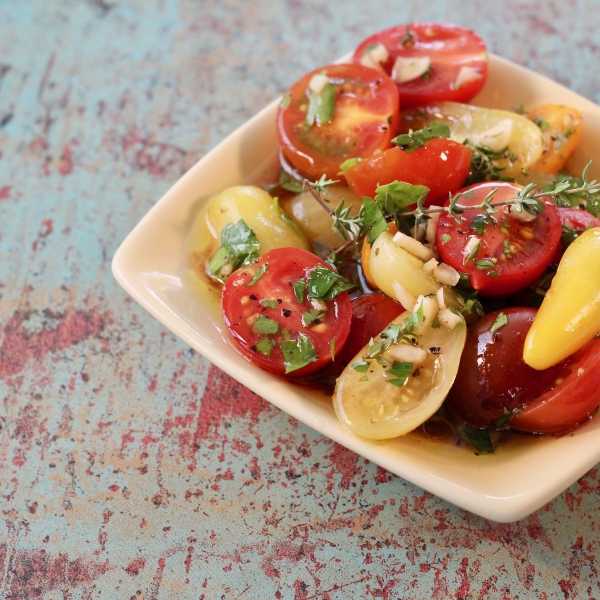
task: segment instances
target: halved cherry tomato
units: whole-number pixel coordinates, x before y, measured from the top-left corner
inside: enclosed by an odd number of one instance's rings
[[[492,422],[505,415],[505,410],[518,412],[506,424],[517,430],[539,433],[563,432],[584,421],[600,403],[600,340],[594,340],[583,349],[566,360],[548,369],[540,371],[527,366],[522,359],[525,338],[537,311],[533,308],[513,307],[489,314],[470,327],[456,380],[445,402],[445,406],[453,413],[472,425],[481,426]],[[495,331],[489,331],[502,313],[506,316],[507,322]]]
[[[557,378],[562,373],[562,366],[542,371],[537,371],[526,364],[522,358],[525,338],[537,311],[533,308],[513,307],[490,313],[469,327],[467,338],[456,380],[445,402],[445,407],[471,425],[487,425],[502,416],[505,408],[509,411],[520,408],[530,400],[539,396],[552,387]],[[506,316],[507,323],[495,331],[489,331],[502,313]]]
[[[276,121],[278,135],[284,158],[303,175],[311,179],[318,179],[324,174],[331,179],[338,178],[341,163],[352,157],[366,157],[390,147],[399,125],[399,97],[395,83],[382,72],[359,65],[349,64],[337,64],[319,68],[307,74],[291,87],[286,100],[279,108]],[[333,117],[330,122],[308,126],[305,123],[309,102],[309,85],[313,77],[324,73],[335,88],[335,108]]]
[[[424,185],[430,190],[425,202],[426,207],[432,204],[442,204],[448,200],[449,193],[454,193],[462,187],[469,174],[472,152],[464,145],[446,138],[437,138],[429,141],[423,147],[411,152],[404,151],[397,147],[391,148],[377,155],[353,165],[345,173],[346,180],[353,191],[359,196],[374,197],[377,187],[391,183],[397,180],[416,185]]]
[[[424,60],[423,67],[427,66],[427,58],[430,62],[429,67],[421,73],[417,70],[417,76],[411,80],[398,83],[403,108],[441,100],[450,100],[458,102],[467,102],[481,90],[486,80],[488,68],[486,45],[482,39],[472,31],[461,27],[434,23],[410,23],[381,31],[363,41],[358,47],[353,56],[353,61],[358,64],[371,63],[368,53],[378,44],[382,44],[387,51],[388,59],[380,64],[384,72],[393,77],[397,58]],[[407,60],[403,70],[410,70],[414,66]],[[395,79],[405,78],[401,75]]]
[[[325,309],[317,308],[308,300],[305,291],[301,302],[297,299],[294,283],[306,280],[315,268],[320,267],[333,271],[330,266],[310,252],[295,248],[282,248],[269,251],[252,264],[238,269],[227,278],[222,293],[222,312],[224,321],[235,347],[247,358],[262,368],[274,373],[301,376],[311,373],[325,366],[341,351],[349,332],[352,312],[350,299],[347,292],[343,292],[332,300],[324,301]],[[321,314],[315,317],[315,310]]]
[[[491,217],[493,225],[483,219],[484,213],[483,209],[466,209],[456,220],[445,212],[440,218],[437,231],[437,248],[443,261],[460,272],[468,274],[471,286],[483,296],[494,296],[507,295],[523,289],[539,278],[553,259],[561,237],[561,223],[557,207],[548,199],[543,199],[544,209],[533,221],[525,222],[516,218],[501,205]],[[494,190],[492,203],[509,201],[522,189],[515,184],[503,182],[486,182],[467,187],[460,191],[461,197],[457,205],[467,207],[479,204]]]

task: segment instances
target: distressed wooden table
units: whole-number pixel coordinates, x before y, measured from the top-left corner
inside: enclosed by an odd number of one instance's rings
[[[390,474],[281,413],[199,357],[130,300],[111,277],[110,263],[117,246],[153,203],[202,155],[305,72],[344,53],[377,29],[412,20],[453,22],[473,28],[487,40],[490,50],[545,74],[593,100],[600,101],[600,80],[597,75],[600,5],[597,1],[418,2],[336,3],[319,0],[220,0],[55,0],[0,0],[0,514],[0,599],[16,599],[403,598],[600,598],[598,518],[600,479],[596,468],[547,506],[521,522],[499,525],[469,514]]]

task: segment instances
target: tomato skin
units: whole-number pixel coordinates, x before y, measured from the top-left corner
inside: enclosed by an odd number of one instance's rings
[[[302,314],[313,309],[305,294],[302,304],[297,301],[292,283],[308,277],[311,270],[318,266],[332,269],[326,263],[310,252],[295,248],[280,248],[269,251],[252,264],[241,268],[230,275],[225,282],[222,295],[222,315],[230,337],[236,349],[249,360],[265,370],[281,375],[285,374],[286,368],[280,346],[283,328],[287,329],[292,340],[297,339],[299,333],[305,334],[312,342],[316,350],[317,360],[287,374],[290,377],[304,376],[322,368],[332,360],[331,340],[335,339],[334,355],[338,355],[345,343],[350,329],[352,311],[351,302],[347,292],[341,293],[331,301],[324,302],[327,307],[326,315],[318,322],[306,328],[302,323]],[[268,336],[254,332],[252,324],[259,314],[279,323],[279,331],[273,335]],[[255,345],[266,337],[276,340],[276,344],[268,357],[257,350]],[[247,285],[260,267],[268,265],[266,272],[251,286]],[[275,300],[276,308],[261,304],[261,300]]]
[[[576,230],[585,230],[594,227],[600,227],[600,220],[587,211],[582,209],[574,208],[569,208],[559,207],[558,210],[562,224]]]
[[[503,415],[505,408],[510,411],[520,408],[546,392],[565,371],[565,365],[561,364],[544,371],[538,371],[528,366],[522,359],[525,339],[537,312],[534,308],[512,307],[488,314],[470,327],[456,380],[445,402],[445,406],[453,413],[471,425],[479,426],[491,423]],[[489,331],[501,311],[508,317],[508,323],[493,333]]]
[[[346,180],[353,191],[359,196],[374,197],[377,187],[391,183],[397,180],[416,185],[424,185],[430,190],[425,202],[425,206],[442,204],[448,200],[449,193],[454,193],[462,187],[469,174],[472,154],[471,150],[462,144],[445,138],[438,138],[428,141],[423,147],[409,153],[396,146],[354,165],[345,172]]]
[[[374,293],[361,296],[352,301],[352,318],[349,335],[345,345],[340,355],[340,362],[345,365],[355,358],[358,353],[369,341],[383,331],[399,314],[405,310],[402,305],[383,293]]]
[[[459,217],[459,223],[445,212],[440,218],[437,230],[437,247],[442,260],[460,272],[468,274],[471,286],[482,296],[501,296],[511,294],[525,288],[539,278],[551,262],[560,243],[562,228],[558,210],[551,200],[543,198],[544,210],[531,223],[523,223],[504,211],[501,206],[492,217],[495,225],[487,224],[481,236],[470,228],[474,218],[485,213],[480,209],[465,210]],[[462,196],[458,203],[461,207],[480,204],[489,193],[496,189],[493,202],[507,201],[514,197],[521,188],[515,184],[503,182],[487,182],[469,186],[459,192]],[[481,237],[480,247],[474,258],[465,264],[468,253],[465,249],[472,237]],[[492,260],[496,266],[487,268],[481,260]]]
[[[559,433],[568,431],[589,418],[600,404],[600,339],[594,339],[581,350],[566,361],[570,366],[563,382],[528,404],[523,411],[510,419],[508,423],[513,429],[534,433]]]
[[[390,57],[382,65],[384,72],[390,76],[397,57],[411,58],[429,56],[432,69],[428,76],[403,83],[398,83],[403,109],[436,101],[448,100],[465,103],[471,99],[482,89],[487,77],[488,67],[486,46],[483,40],[471,30],[456,26],[432,23],[411,23],[397,26],[381,31],[363,41],[356,50],[353,56],[353,61],[359,64],[369,46],[379,43],[386,47]],[[458,87],[454,85],[462,66],[472,67],[481,76]],[[405,43],[408,28],[413,37],[411,42]]]
[[[337,64],[319,68],[305,75],[289,89],[289,104],[279,107],[276,120],[277,131],[283,155],[290,165],[304,176],[313,180],[318,179],[324,174],[331,179],[337,179],[341,164],[350,157],[366,157],[390,147],[399,125],[399,96],[395,83],[382,72],[361,65],[347,64]],[[307,90],[313,76],[324,72],[336,88],[336,101],[334,117],[330,122],[305,128],[304,124],[308,102]]]

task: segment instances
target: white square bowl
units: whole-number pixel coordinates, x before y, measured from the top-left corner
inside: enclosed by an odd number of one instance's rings
[[[509,522],[526,517],[559,494],[600,461],[600,418],[593,419],[568,436],[513,441],[503,446],[493,454],[477,456],[467,449],[446,443],[427,440],[412,434],[387,442],[374,442],[358,438],[344,429],[335,416],[331,401],[325,394],[293,384],[260,370],[241,357],[226,340],[218,302],[211,295],[201,296],[186,283],[184,245],[197,211],[208,198],[229,186],[261,180],[266,170],[274,172],[277,162],[277,139],[275,129],[276,100],[231,134],[193,167],[162,197],[126,238],[116,253],[112,265],[114,275],[122,287],[145,309],[175,334],[218,367],[285,412],[378,465],[462,508],[494,521]],[[584,133],[571,165],[574,172],[579,173],[591,158],[600,157],[600,107],[554,82],[504,59],[491,55],[488,82],[474,103],[483,106],[511,109],[521,105],[529,108],[539,104],[560,103],[579,108],[584,120]],[[597,178],[597,169],[590,172]]]

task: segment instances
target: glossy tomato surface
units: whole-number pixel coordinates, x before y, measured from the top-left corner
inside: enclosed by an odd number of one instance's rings
[[[503,415],[505,407],[509,412],[520,407],[547,391],[561,374],[564,367],[560,366],[544,371],[537,371],[526,364],[522,358],[525,339],[537,311],[532,308],[514,307],[491,313],[469,327],[468,335],[455,382],[444,404],[453,413],[472,425],[484,425],[494,421]],[[507,323],[493,332],[493,325],[500,316],[505,314]]]
[[[563,378],[559,385],[528,403],[524,410],[511,419],[508,424],[518,430],[536,433],[558,433],[568,431],[581,423],[591,416],[600,404],[600,339],[594,339],[580,351],[562,363],[567,365],[562,376]]]
[[[401,313],[405,310],[402,305],[383,293],[374,293],[361,296],[352,301],[352,318],[350,330],[347,341],[340,355],[340,361],[346,366],[371,339],[376,337],[384,329]]]
[[[299,302],[294,284],[308,279],[310,273],[318,267],[332,271],[331,267],[312,253],[298,248],[281,248],[269,251],[252,264],[238,269],[227,278],[222,293],[222,313],[225,324],[235,347],[249,360],[265,370],[278,374],[301,376],[317,371],[329,363],[342,349],[349,333],[352,313],[351,302],[347,292],[343,292],[332,300],[324,301],[325,309],[317,310],[321,315],[307,323],[307,315],[315,315],[313,306],[304,291]]]
[[[591,415],[600,403],[600,340],[595,339],[583,349],[555,366],[541,371],[529,367],[522,359],[525,339],[536,313],[534,308],[514,307],[491,313],[470,327],[456,380],[445,402],[445,406],[454,414],[471,425],[480,426],[492,423],[504,415],[506,410],[517,412],[507,423],[511,428],[532,433],[558,433],[570,430]],[[499,321],[506,322],[495,331],[493,325]]]
[[[472,152],[465,145],[444,138],[438,138],[428,141],[423,147],[410,152],[394,147],[350,167],[345,173],[346,180],[353,191],[359,196],[374,197],[377,187],[397,181],[401,181],[415,185],[424,185],[430,189],[424,205],[441,204],[447,201],[450,193],[454,193],[462,187],[469,174]]]
[[[331,179],[337,179],[341,164],[350,157],[368,157],[379,151],[389,148],[399,126],[399,96],[395,83],[381,71],[354,64],[337,64],[319,68],[307,74],[292,86],[278,110],[276,122],[278,135],[285,160],[302,175],[315,181],[324,174]],[[312,77],[319,74],[325,74],[335,89],[335,110],[330,122],[307,126],[306,121],[310,92],[309,87]]]
[[[432,23],[411,23],[384,30],[364,40],[354,52],[353,62],[360,64],[367,51],[378,43],[386,47],[389,57],[381,66],[388,75],[392,75],[397,58],[420,58],[427,57],[431,62],[427,72],[413,80],[398,84],[403,109],[435,101],[448,100],[459,102],[467,102],[481,90],[486,81],[488,69],[487,50],[484,41],[471,30],[451,25]],[[468,77],[459,77],[462,68],[467,68]]]
[[[483,209],[467,208],[480,205],[489,194],[493,193],[492,203],[510,202],[521,189],[518,185],[504,182],[486,182],[467,187],[460,191],[459,207],[466,208],[456,219],[445,212],[440,218],[437,230],[437,247],[443,261],[469,277],[470,284],[482,296],[500,296],[514,293],[530,285],[541,276],[552,260],[559,245],[562,231],[561,220],[556,206],[548,199],[543,200],[544,209],[533,221],[524,222],[508,212],[505,207],[499,205],[496,212],[491,215],[492,222],[485,222]]]

